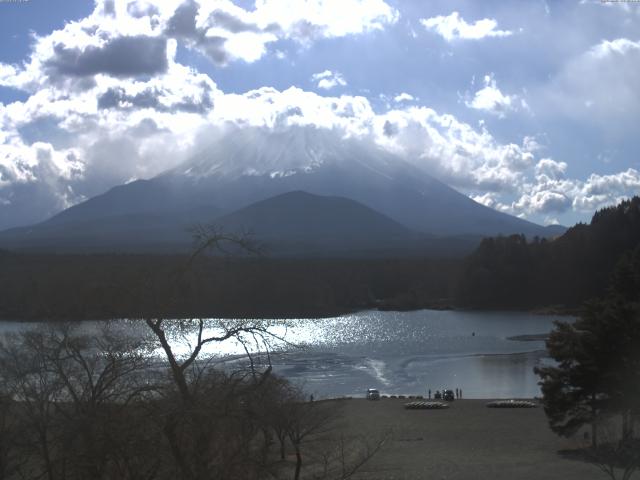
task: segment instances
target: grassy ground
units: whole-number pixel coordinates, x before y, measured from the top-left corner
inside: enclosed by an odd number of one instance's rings
[[[344,400],[344,429],[347,434],[361,434],[371,439],[391,434],[383,448],[361,469],[356,479],[405,479],[409,480],[436,479],[546,480],[599,479],[606,478],[595,466],[580,461],[564,458],[559,451],[575,448],[579,441],[559,438],[549,430],[543,408],[527,409],[486,409],[486,400],[460,400],[453,402],[448,410],[404,410],[403,405],[409,400],[387,399],[373,402],[362,399]]]

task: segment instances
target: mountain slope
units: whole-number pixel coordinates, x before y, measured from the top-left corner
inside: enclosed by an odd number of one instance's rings
[[[430,235],[469,238],[491,235],[521,233],[530,236],[553,237],[556,231],[514,217],[483,206],[438,181],[416,166],[367,142],[343,138],[334,131],[309,127],[292,127],[282,131],[249,127],[233,130],[183,164],[149,180],[142,180],[123,185],[66,210],[39,225],[0,233],[0,247],[43,246],[62,238],[67,245],[73,244],[73,239],[82,239],[75,244],[92,246],[86,232],[93,232],[94,241],[108,247],[126,244],[129,237],[139,249],[145,250],[145,237],[150,249],[157,244],[181,243],[184,239],[185,217],[199,222],[212,220],[213,216],[194,216],[193,212],[205,206],[216,206],[216,216],[226,215],[261,201],[287,193],[304,191],[317,196],[342,197],[359,203],[412,231]],[[331,241],[329,232],[340,226],[331,223],[339,220],[330,216],[313,232],[326,243]],[[360,235],[359,241],[369,240],[372,245],[390,242],[383,228],[370,235]],[[276,231],[288,231],[286,223],[278,220]],[[233,216],[225,220],[234,226]],[[296,222],[303,221],[298,211]],[[314,226],[307,222],[307,231]],[[361,208],[358,213],[367,216]]]
[[[190,228],[199,223],[210,223],[221,213],[214,207],[202,207],[182,211],[161,213],[135,213],[114,215],[91,218],[65,216],[62,220],[54,221],[50,220],[30,227],[22,227],[0,232],[0,245],[8,249],[24,251],[41,251],[67,253],[123,252],[134,253],[165,253],[189,250],[193,241]]]
[[[544,228],[537,225],[494,210],[479,204],[435,179],[417,167],[398,157],[367,142],[341,138],[336,132],[308,127],[293,127],[283,131],[273,131],[257,128],[248,128],[232,131],[222,139],[184,164],[156,178],[171,190],[189,188],[194,194],[209,198],[209,203],[231,210],[284,192],[300,190],[319,195],[340,196],[353,199],[382,213],[412,229],[438,235],[457,235],[464,234],[489,235],[519,233],[530,235],[546,235]]]
[[[262,128],[249,127],[232,131],[185,163],[148,181],[140,181],[114,188],[105,194],[71,208],[54,217],[52,221],[57,222],[102,216],[115,210],[119,213],[163,212],[169,209],[177,210],[202,205],[214,205],[228,212],[283,193],[300,190],[319,195],[340,196],[353,199],[388,216],[410,228],[438,235],[476,234],[487,235],[522,233],[529,235],[548,235],[543,227],[494,210],[479,204],[438,181],[417,167],[390,153],[363,141],[342,138],[336,132],[308,127],[292,127],[283,131],[273,131]]]
[[[225,216],[218,218],[215,223],[230,232],[250,231],[253,236],[263,243],[269,253],[321,253],[328,254],[337,252],[358,254],[388,250],[414,249],[419,247],[425,236],[414,232],[391,219],[355,201],[341,197],[325,197],[298,191],[287,193],[258,202]]]

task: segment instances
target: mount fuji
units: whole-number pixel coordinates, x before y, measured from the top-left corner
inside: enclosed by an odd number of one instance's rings
[[[39,224],[0,232],[0,248],[52,251],[183,251],[191,244],[187,227],[195,223],[212,222],[227,230],[250,229],[276,252],[302,254],[373,251],[425,253],[436,244],[442,245],[444,237],[469,238],[518,233],[548,237],[562,233],[562,229],[541,226],[483,206],[439,181],[406,160],[364,141],[344,138],[334,131],[312,127],[291,127],[285,130],[247,127],[232,130],[184,163],[148,180],[140,180],[119,186],[66,210]]]

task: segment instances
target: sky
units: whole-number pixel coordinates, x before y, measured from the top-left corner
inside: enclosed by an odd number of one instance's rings
[[[0,229],[35,223],[119,184],[153,176],[188,159],[220,129],[230,124],[282,129],[295,125],[313,125],[371,142],[415,164],[471,198],[490,207],[543,224],[587,222],[595,210],[640,193],[640,5],[634,2],[589,0],[576,1],[334,0],[96,0],[0,0]]]

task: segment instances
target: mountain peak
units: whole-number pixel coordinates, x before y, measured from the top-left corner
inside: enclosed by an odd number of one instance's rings
[[[284,129],[271,129],[264,127],[231,128],[226,134],[203,149],[188,161],[164,174],[166,176],[183,176],[195,179],[201,179],[212,176],[235,178],[243,176],[264,176],[268,178],[282,178],[297,174],[312,173],[323,166],[378,159],[386,153],[380,149],[363,141],[346,137],[337,131],[309,126],[294,126]]]

